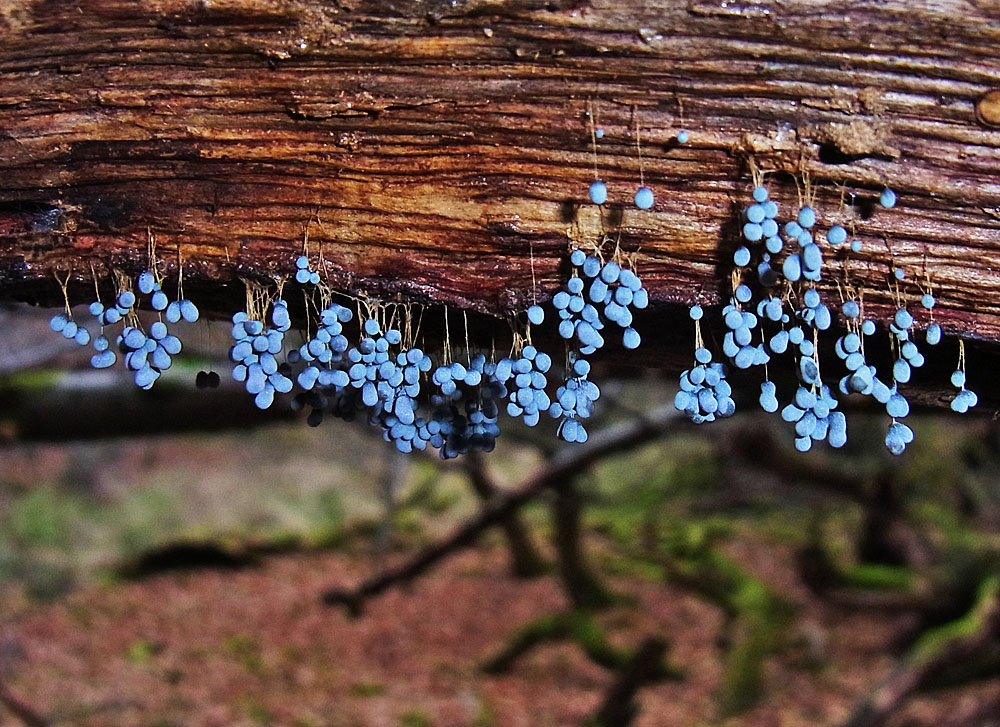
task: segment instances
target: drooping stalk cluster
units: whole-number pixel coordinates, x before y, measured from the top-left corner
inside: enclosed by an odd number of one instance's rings
[[[704,344],[700,326],[705,312],[700,305],[693,305],[689,311],[689,316],[694,321],[696,330],[694,355],[695,363],[691,368],[684,371],[680,377],[680,389],[674,397],[674,407],[683,412],[697,425],[733,415],[736,408],[731,387],[725,379],[725,368],[722,363],[713,361],[712,353]],[[727,340],[732,340],[733,333],[731,329],[727,334]],[[731,320],[735,326],[735,316],[731,316]]]
[[[161,281],[154,272],[147,270],[138,275],[133,291],[131,279],[118,274],[119,291],[113,305],[105,306],[99,297],[89,305],[88,311],[101,331],[94,337],[86,325],[75,321],[66,295],[65,313],[54,315],[50,321],[50,329],[81,345],[93,344],[95,352],[90,361],[94,368],[103,369],[114,365],[119,358],[111,344],[108,328],[119,324],[123,327],[114,338],[115,345],[127,368],[134,373],[135,384],[144,389],[150,389],[163,372],[172,365],[172,357],[180,353],[182,346],[180,339],[169,332],[167,323],[196,322],[199,317],[199,310],[193,302],[184,298],[180,290],[177,299],[171,301],[163,290]],[[144,330],[137,313],[141,302],[137,294],[148,297],[149,307],[161,314],[150,326],[148,332]]]
[[[505,385],[508,390],[507,414],[513,417],[521,417],[528,426],[538,425],[541,413],[549,410],[550,400],[546,392],[548,381],[547,374],[551,367],[551,357],[530,344],[523,347],[518,357],[512,360],[502,361],[497,364],[497,370],[494,374],[499,382]]]
[[[600,389],[589,378],[590,364],[586,357],[605,345],[600,333],[611,322],[621,327],[624,346],[638,346],[638,334],[632,327],[632,311],[648,305],[648,295],[633,271],[613,261],[605,263],[576,249],[572,256],[575,274],[553,302],[567,330],[567,368],[553,402],[548,390],[553,358],[516,334],[514,355],[488,360],[485,354],[468,351],[464,361],[453,355],[447,334],[441,364],[434,366],[431,356],[411,344],[411,336],[381,322],[378,305],[360,322],[361,338],[353,346],[343,325],[354,319],[351,310],[330,302],[323,284],[315,285],[315,276],[306,255],[296,261],[296,279],[322,299],[315,333],[298,348],[292,348],[275,372],[293,378],[302,391],[293,398],[294,407],[310,409],[307,422],[318,426],[326,412],[350,420],[362,415],[402,452],[435,448],[447,459],[472,451],[492,451],[500,432],[499,417],[502,410],[532,427],[538,424],[544,412],[559,420],[557,435],[569,442],[585,442],[588,434],[582,421],[591,416]],[[528,325],[543,325],[546,311],[537,303],[527,310]],[[246,345],[261,336],[274,346],[264,330],[247,340],[237,355],[247,356]],[[273,304],[284,314],[288,309],[280,299]],[[584,291],[584,278],[591,280],[589,289]],[[238,378],[244,373],[238,367],[233,374]],[[242,358],[237,364],[249,368]]]
[[[472,451],[488,452],[494,450],[500,431],[498,422],[502,403],[508,394],[507,386],[496,371],[508,358],[497,364],[487,361],[485,355],[479,354],[472,359],[468,367],[453,363],[449,366],[441,366],[435,372],[440,391],[431,394],[432,416],[426,427],[430,434],[429,444],[439,450],[442,458],[450,459]]]
[[[743,211],[742,244],[734,252],[733,296],[722,310],[725,332],[722,349],[733,365],[740,369],[765,368],[759,403],[766,412],[780,412],[782,419],[795,425],[795,448],[806,452],[815,441],[827,441],[836,448],[846,444],[846,417],[839,411],[837,395],[868,394],[884,405],[891,420],[885,439],[888,450],[899,455],[913,439],[913,432],[902,422],[911,408],[900,386],[909,382],[914,370],[924,365],[924,357],[914,336],[915,319],[904,303],[905,270],[892,264],[888,278],[890,290],[899,305],[888,327],[894,357],[890,383],[882,380],[876,368],[865,359],[865,343],[879,330],[874,320],[864,318],[861,300],[847,297],[840,303],[840,323],[846,330],[835,342],[834,350],[845,370],[835,388],[823,381],[820,363],[820,333],[834,326],[834,313],[815,284],[822,280],[825,254],[845,257],[862,249],[860,240],[848,242],[849,230],[840,224],[833,224],[821,235],[816,208],[803,204],[786,224],[779,223],[779,207],[762,185],[753,189],[753,201]],[[697,421],[708,421],[707,410],[716,405],[708,386],[717,380],[711,372],[711,352],[696,348],[698,366],[683,373],[675,405]],[[765,372],[782,357],[792,357],[798,382],[790,402],[781,407],[778,389]],[[951,405],[958,412],[976,404],[976,395],[964,388],[964,356],[960,356],[960,365],[952,381],[960,390]],[[924,339],[929,346],[941,341],[941,330],[931,316],[936,300],[926,284],[919,299],[922,307],[931,314]],[[883,208],[895,206],[896,194],[887,189],[879,196]],[[692,307],[692,316],[700,326],[701,306]],[[696,334],[699,347],[702,336],[698,327]],[[756,313],[746,309],[753,306],[756,296]]]
[[[286,302],[279,298],[273,302],[270,327],[260,318],[252,317],[245,312],[238,312],[233,317],[232,337],[237,342],[230,350],[230,358],[234,362],[233,375],[234,380],[244,383],[247,391],[255,397],[254,402],[258,408],[267,409],[273,403],[275,393],[289,393],[292,389],[292,380],[286,375],[288,371],[277,360],[284,350],[284,334],[291,327]]]

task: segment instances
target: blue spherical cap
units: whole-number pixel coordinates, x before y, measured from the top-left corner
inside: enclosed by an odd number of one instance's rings
[[[801,255],[801,260],[804,268],[809,271],[817,271],[821,269],[822,265],[822,253],[818,245],[814,243],[810,243],[803,248]]]
[[[154,276],[151,272],[147,271],[140,274],[137,280],[137,287],[140,292],[145,295],[152,293],[156,282]]]
[[[792,254],[785,259],[782,265],[782,272],[785,278],[791,282],[796,282],[801,279],[802,269],[800,258],[798,254]]]
[[[114,364],[116,360],[116,356],[114,352],[109,349],[104,349],[91,357],[91,365],[95,368],[106,368]]]
[[[886,410],[889,415],[894,418],[905,418],[909,413],[909,405],[907,400],[901,395],[897,393],[893,393],[886,404]]]
[[[136,299],[133,292],[128,290],[120,293],[117,299],[117,302],[120,307],[127,309],[131,308],[135,303]]]
[[[199,311],[196,305],[191,301],[183,298],[179,303],[181,317],[187,322],[193,323],[197,321],[199,317]]]
[[[592,280],[588,295],[591,301],[598,304],[603,304],[608,293],[608,286],[601,277],[597,277]]]
[[[880,205],[885,208],[890,208],[894,207],[897,201],[897,197],[894,191],[886,187],[881,194],[879,200]]]
[[[637,274],[633,271],[628,269],[622,269],[619,279],[619,283],[627,289],[634,293],[642,287],[641,281]]]
[[[607,199],[607,189],[604,182],[597,180],[590,185],[589,192],[589,197],[592,203],[599,205],[601,205],[605,203]]]
[[[908,362],[903,359],[898,359],[894,362],[893,371],[893,379],[900,383],[908,383],[911,376],[911,368]]]
[[[802,227],[807,229],[813,227],[816,222],[816,215],[814,210],[809,206],[804,206],[799,211],[797,218],[798,224]]]
[[[730,308],[724,317],[725,326],[733,330],[743,327],[743,317],[741,311],[734,308]]]
[[[654,200],[654,196],[652,191],[649,187],[643,186],[638,189],[635,195],[634,200],[637,207],[644,210],[649,209],[653,206]]]
[[[60,314],[52,317],[49,323],[50,328],[55,332],[62,332],[66,327],[68,323],[66,316]]]
[[[765,212],[763,207],[759,204],[754,204],[747,208],[745,212],[746,219],[750,222],[755,223],[761,223],[765,218]]]
[[[763,230],[760,224],[752,222],[748,222],[743,226],[742,230],[744,238],[751,242],[759,241],[763,236]]]

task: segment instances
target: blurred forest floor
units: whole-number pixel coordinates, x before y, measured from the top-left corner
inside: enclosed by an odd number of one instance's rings
[[[396,461],[385,445],[357,427],[339,423],[314,429],[283,423],[248,433],[170,436],[63,444],[7,445],[2,452],[0,529],[2,633],[0,673],[7,688],[54,725],[287,725],[295,727],[546,726],[581,725],[595,710],[614,677],[573,643],[558,640],[530,650],[500,674],[481,670],[523,627],[569,608],[555,573],[527,580],[511,577],[504,542],[497,532],[408,585],[372,599],[358,619],[319,602],[323,588],[351,585],[441,536],[477,509],[461,468],[422,457]],[[687,425],[668,438],[599,464],[583,477],[585,546],[595,572],[615,600],[594,619],[611,648],[630,649],[643,635],[658,634],[668,640],[667,662],[684,674],[641,689],[637,725],[837,725],[894,667],[893,644],[909,622],[897,612],[831,603],[803,584],[799,557],[819,527],[835,557],[847,563],[865,511],[844,499],[822,496],[804,483],[798,493],[751,471],[724,473],[727,453]],[[645,557],[651,539],[706,553],[758,582],[782,604],[772,615],[781,641],[760,654],[761,673],[742,682],[744,707],[724,704],[734,676],[732,614],[674,570],[672,575]],[[977,455],[980,485],[994,488],[987,446],[993,423],[973,425],[956,433],[953,420],[932,418],[918,423],[918,446],[892,466],[901,472],[916,512],[943,512],[969,456]],[[996,681],[917,698],[891,720],[893,725],[935,725],[1000,697]],[[502,482],[515,482],[542,462],[536,449],[514,435],[486,460]],[[552,559],[545,502],[523,511],[544,554]],[[750,417],[730,429],[756,430],[762,424]],[[821,452],[796,461],[825,461]],[[966,473],[962,492],[978,480]],[[0,725],[21,724],[3,713]]]

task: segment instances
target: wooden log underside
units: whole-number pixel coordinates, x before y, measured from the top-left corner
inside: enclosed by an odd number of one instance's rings
[[[995,89],[1000,88],[1000,23],[987,2],[731,2],[411,0],[162,1],[7,2],[0,15],[0,296],[53,304],[63,299],[51,276],[72,272],[74,301],[88,301],[94,274],[105,283],[112,268],[135,274],[146,266],[150,236],[168,273],[182,260],[186,290],[220,313],[232,312],[244,298],[239,278],[267,279],[291,274],[306,237],[332,288],[348,293],[452,305],[500,317],[552,296],[567,273],[566,251],[607,237],[631,253],[655,304],[719,303],[731,294],[731,253],[739,244],[740,209],[749,202],[752,165],[761,169],[784,217],[797,206],[807,176],[824,229],[835,221],[855,230],[865,250],[846,259],[829,251],[822,290],[838,301],[837,285],[846,282],[863,292],[868,312],[885,318],[895,302],[886,279],[893,264],[909,272],[902,292],[922,325],[928,316],[914,305],[919,288],[931,281],[940,302],[934,316],[949,334],[1000,342],[1000,147]],[[595,164],[611,195],[603,210],[586,202]],[[869,214],[871,201],[885,185],[898,191],[898,207]],[[657,193],[654,209],[641,212],[631,202],[641,178]],[[587,110],[592,106],[605,135],[593,156]],[[680,129],[690,132],[690,142],[677,144]]]

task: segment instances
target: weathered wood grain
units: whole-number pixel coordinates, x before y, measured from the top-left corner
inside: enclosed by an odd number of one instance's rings
[[[787,209],[798,200],[795,181],[807,173],[824,221],[854,222],[865,247],[846,272],[874,311],[889,303],[886,281],[890,260],[908,269],[911,279],[932,278],[940,301],[936,316],[948,332],[994,342],[1000,340],[1000,137],[993,94],[1000,85],[1000,13],[995,2],[905,2],[573,0],[338,0],[152,0],[44,0],[0,3],[0,296],[59,302],[54,269],[88,280],[115,267],[136,273],[144,264],[149,233],[170,269],[183,257],[186,285],[223,311],[243,298],[236,278],[288,275],[306,233],[333,286],[344,291],[445,303],[499,316],[555,292],[568,246],[610,235],[632,252],[655,303],[715,302],[727,290],[740,210],[750,191],[749,160],[769,173],[771,192]],[[595,163],[611,194],[606,210],[584,203],[594,169],[586,112],[590,101],[605,132]],[[863,220],[841,201],[855,193],[868,200],[887,184],[899,193],[900,204]],[[652,211],[638,211],[630,201],[642,175],[658,196]],[[842,262],[830,258],[827,289],[845,274]],[[641,131],[643,165],[636,155],[635,128]],[[675,143],[679,129],[691,132],[688,144]],[[72,288],[82,301],[88,286]]]

